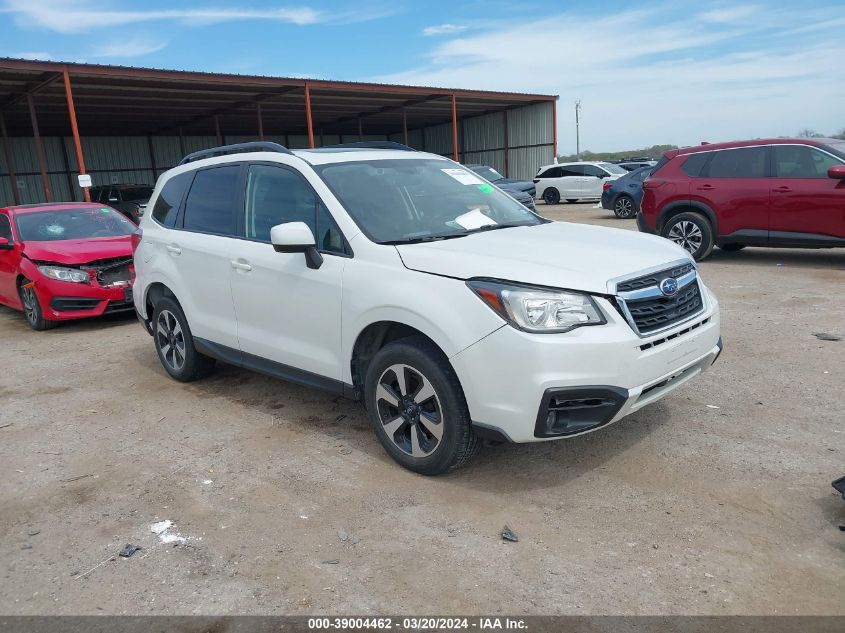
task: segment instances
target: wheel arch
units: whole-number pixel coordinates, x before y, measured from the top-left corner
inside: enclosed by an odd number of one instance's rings
[[[657,232],[661,233],[667,221],[675,216],[685,212],[698,212],[705,216],[710,223],[713,231],[714,238],[718,237],[718,221],[715,212],[706,204],[697,200],[683,200],[669,203],[660,211],[657,224]]]

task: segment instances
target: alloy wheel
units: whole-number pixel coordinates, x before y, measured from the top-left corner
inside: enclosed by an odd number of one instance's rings
[[[25,287],[21,287],[21,296],[26,319],[32,324],[36,322],[37,318],[37,300],[34,291],[31,287]]]
[[[624,218],[629,218],[633,216],[633,202],[630,198],[626,197],[622,197],[617,200],[615,206],[615,211],[618,216]]]
[[[156,337],[162,357],[169,367],[175,371],[180,371],[185,363],[185,339],[183,330],[176,316],[168,310],[162,310],[158,317],[156,327]]]
[[[690,253],[694,253],[699,250],[703,242],[703,235],[699,226],[692,222],[687,220],[683,220],[673,225],[666,237],[682,247]]]
[[[419,370],[404,364],[394,364],[387,368],[378,380],[375,397],[378,416],[386,435],[401,451],[415,458],[428,457],[439,447],[443,435],[444,423],[440,400],[430,381]]]

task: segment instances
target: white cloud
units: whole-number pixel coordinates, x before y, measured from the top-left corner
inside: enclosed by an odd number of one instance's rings
[[[466,26],[447,23],[427,27],[422,30],[422,34],[426,36],[452,35],[466,30]]]
[[[377,81],[439,86],[559,94],[558,119],[559,150],[564,154],[575,151],[574,99],[582,99],[581,147],[595,151],[633,149],[659,143],[694,144],[704,140],[712,141],[792,134],[806,127],[832,133],[842,127],[842,105],[845,101],[845,41],[837,35],[835,20],[829,20],[830,9],[787,6],[780,10],[743,5],[702,14],[672,15],[669,5],[637,8],[604,16],[584,15],[573,11],[515,24],[488,26],[485,31],[453,38],[432,47],[423,66],[373,79]],[[796,32],[796,24],[813,31],[805,35]]]
[[[87,32],[106,28],[153,22],[176,21],[191,25],[202,25],[235,21],[274,21],[298,25],[308,25],[341,20],[356,21],[367,19],[369,14],[363,12],[353,15],[332,14],[305,6],[254,9],[234,7],[214,8],[119,10],[114,10],[98,1],[50,0],[3,0],[0,12],[13,15],[17,25],[21,28],[39,27],[65,34]],[[372,14],[379,18],[383,13]]]
[[[47,52],[19,52],[10,54],[10,57],[19,59],[36,60],[48,61],[52,59],[52,56]]]
[[[122,39],[110,41],[104,41],[104,43],[95,45],[92,50],[91,56],[105,58],[126,58],[137,57],[153,53],[162,49],[166,46],[165,42],[157,41],[144,37],[140,38]]]

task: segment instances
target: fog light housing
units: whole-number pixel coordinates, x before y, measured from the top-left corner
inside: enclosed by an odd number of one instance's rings
[[[545,390],[537,417],[534,436],[539,438],[573,435],[597,428],[613,419],[628,398],[628,391],[621,388],[606,386],[561,388]]]

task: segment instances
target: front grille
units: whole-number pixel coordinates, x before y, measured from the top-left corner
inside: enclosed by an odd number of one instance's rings
[[[688,263],[677,267],[618,283],[616,287],[617,292],[628,292],[658,285],[664,279],[670,277],[678,278],[692,271],[694,267],[692,263]]]
[[[678,291],[676,295],[669,297],[652,297],[636,300],[626,300],[626,306],[640,334],[644,334],[667,327],[699,312],[703,306],[701,293],[697,281],[693,281]]]
[[[92,261],[82,267],[95,271],[98,282],[101,286],[109,286],[117,284],[123,284],[131,281],[131,276],[130,267],[133,261],[132,258],[119,257]]]

